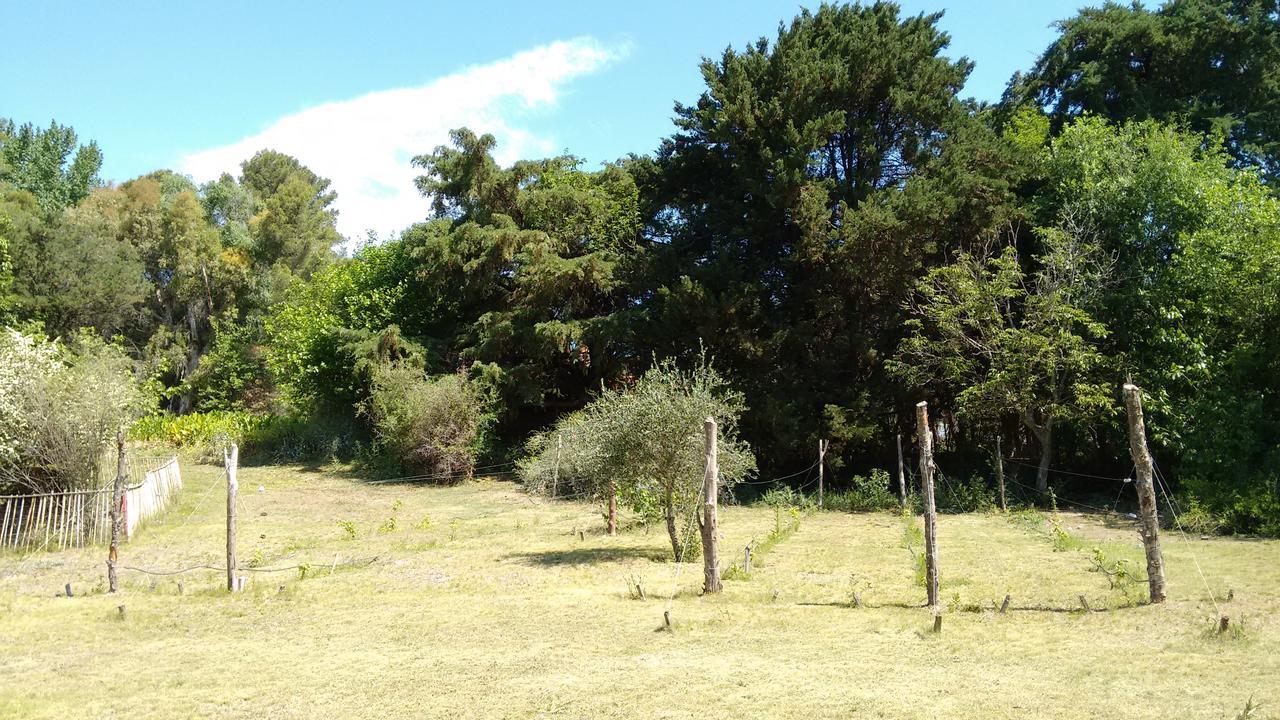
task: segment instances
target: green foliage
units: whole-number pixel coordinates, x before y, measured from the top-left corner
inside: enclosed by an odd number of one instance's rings
[[[856,475],[851,478],[848,489],[836,492],[826,492],[824,499],[824,507],[831,510],[854,512],[879,511],[897,509],[899,505],[899,499],[890,489],[890,476],[885,470],[876,469],[866,476]]]
[[[638,242],[641,221],[638,188],[627,168],[611,165],[598,172],[583,172],[580,161],[570,156],[518,163],[501,169],[491,156],[495,139],[462,129],[451,132],[452,144],[413,159],[427,173],[417,179],[419,188],[432,197],[436,219],[407,230],[403,242],[412,248],[424,287],[418,290],[420,301],[431,303],[432,312],[423,314],[419,323],[401,322],[406,334],[428,345],[447,348],[473,369],[500,400],[510,435],[518,435],[553,418],[544,417],[549,403],[571,409],[585,405],[592,390],[629,377],[627,363],[636,311],[631,281],[647,258]]]
[[[1154,119],[1182,124],[1223,144],[1240,165],[1261,167],[1272,178],[1280,169],[1280,119],[1264,109],[1274,100],[1274,77],[1280,69],[1280,37],[1274,1],[1184,0],[1149,9],[1141,4],[1108,3],[1082,9],[1076,16],[1058,24],[1060,34],[1028,73],[1016,76],[1004,100],[1007,105],[1026,103],[1049,108],[1059,126],[1074,118],[1088,113],[1115,121]]]
[[[52,215],[77,203],[99,184],[98,173],[102,163],[102,154],[94,141],[80,147],[75,129],[53,122],[45,130],[28,123],[16,127],[12,120],[0,118],[0,182],[7,182],[20,189],[30,192],[37,200],[43,212]]]
[[[967,481],[957,478],[947,478],[945,482],[941,481],[935,483],[935,506],[940,511],[961,513],[984,512],[993,512],[997,507],[996,491],[990,487],[985,479],[979,476],[973,476]]]
[[[397,319],[405,316],[407,277],[413,273],[405,246],[393,243],[386,247],[365,247],[352,262],[337,263],[315,274],[308,283],[296,285],[287,294],[285,301],[274,308],[265,325],[270,340],[266,353],[267,364],[293,404],[302,407],[312,404],[334,409],[348,408],[365,396],[367,378],[359,377],[356,367],[360,360],[399,360],[401,353],[383,358],[356,357],[353,345],[372,336],[387,333]]]
[[[258,343],[261,333],[260,324],[243,324],[215,321],[213,325],[213,339],[194,374],[184,384],[195,397],[194,407],[203,411],[225,411],[242,409],[265,410],[271,393],[268,371],[262,348]]]
[[[126,428],[147,404],[146,395],[132,373],[132,365],[119,347],[108,345],[88,334],[76,335],[66,341],[49,341],[8,328],[0,331],[0,485],[39,493],[100,488],[99,459],[119,431]]]
[[[683,370],[672,360],[659,360],[632,388],[606,389],[581,412],[569,416],[548,431],[535,435],[528,445],[528,455],[518,466],[519,475],[531,491],[548,492],[559,467],[566,468],[565,483],[574,482],[575,490],[597,499],[605,498],[612,486],[621,501],[646,518],[665,518],[676,560],[685,558],[684,530],[698,508],[706,470],[703,421],[710,416],[718,422],[718,458],[721,492],[728,492],[734,484],[755,471],[755,460],[748,447],[737,438],[737,418],[743,408],[741,396],[703,358],[692,370]],[[571,448],[567,462],[565,448]]]
[[[1054,424],[1092,417],[1107,410],[1111,403],[1106,385],[1100,380],[1105,360],[1096,343],[1108,333],[1104,325],[1089,315],[1096,293],[1107,272],[1098,259],[1100,251],[1091,230],[1071,222],[1063,227],[1044,228],[1039,235],[1045,250],[1034,259],[1037,271],[1027,274],[1013,246],[975,256],[961,251],[953,263],[932,270],[919,282],[907,334],[895,359],[887,363],[889,370],[912,386],[954,392],[960,413],[976,420],[994,422],[1007,415],[1016,417],[1039,439],[1042,455],[1051,453]],[[1039,490],[1046,490],[1047,476],[1042,472],[1038,479]]]
[[[1132,560],[1112,558],[1101,546],[1093,546],[1091,550],[1092,556],[1093,570],[1102,574],[1106,577],[1111,590],[1118,590],[1128,599],[1136,603],[1140,583],[1146,582],[1146,578],[1142,577],[1135,564]]]
[[[831,437],[856,453],[893,434],[884,417],[889,397],[902,398],[902,389],[884,374],[883,362],[901,339],[902,304],[921,269],[942,259],[942,248],[969,246],[1009,212],[1010,186],[1004,175],[1013,160],[1013,149],[993,133],[979,113],[956,98],[972,66],[945,56],[949,38],[938,26],[939,15],[904,16],[895,4],[822,5],[781,26],[775,38],[724,51],[701,65],[707,88],[695,104],[677,107],[677,133],[660,148],[654,172],[640,161],[629,166],[651,188],[653,254],[642,336],[657,354],[682,355],[698,337],[741,384],[749,406],[742,428],[772,465],[793,466],[818,437]]]
[[[13,269],[10,251],[10,241],[9,237],[12,231],[12,223],[8,216],[0,208],[0,325],[8,324],[11,320],[11,313],[14,302],[13,289]]]
[[[216,445],[219,451],[223,444],[230,442],[245,444],[255,438],[264,426],[272,422],[271,417],[244,411],[210,411],[183,415],[157,414],[144,417],[136,421],[130,431],[130,438],[134,440],[166,443],[181,448],[209,449]]]
[[[219,459],[226,442],[238,442],[242,459],[256,458],[280,461],[293,461],[342,458],[351,459],[361,455],[360,435],[351,418],[334,418],[322,416],[271,415],[242,410],[198,412],[184,415],[154,414],[139,419],[130,430],[130,439],[164,443],[179,447],[192,448],[206,458]]]
[[[475,390],[461,374],[443,375],[427,380],[420,369],[403,365],[386,365],[374,371],[369,397],[360,405],[360,411],[372,424],[377,442],[410,469],[427,473],[441,483],[451,483],[470,478],[475,464],[479,437],[487,420]]]

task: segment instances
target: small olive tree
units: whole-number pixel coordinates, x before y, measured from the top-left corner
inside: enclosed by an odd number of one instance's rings
[[[604,391],[583,410],[565,417],[553,429],[535,436],[528,445],[529,455],[520,465],[520,474],[529,489],[546,493],[558,481],[561,493],[579,493],[601,500],[616,492],[619,500],[644,517],[665,520],[676,562],[682,561],[698,541],[696,533],[682,533],[679,520],[686,519],[690,526],[701,499],[705,474],[703,422],[706,417],[715,418],[719,425],[719,451],[720,487],[723,491],[755,471],[755,459],[747,445],[737,438],[737,418],[745,408],[743,400],[704,359],[692,370],[681,370],[671,359],[658,362],[631,388]]]

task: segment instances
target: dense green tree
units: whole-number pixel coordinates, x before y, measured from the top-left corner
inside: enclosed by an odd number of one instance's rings
[[[903,300],[924,268],[945,258],[945,249],[970,243],[1006,215],[1011,198],[1008,175],[1017,155],[986,126],[983,112],[956,99],[972,64],[942,56],[949,39],[937,26],[939,14],[901,17],[896,4],[880,2],[870,5],[823,6],[781,28],[773,44],[764,40],[702,64],[707,89],[694,106],[677,106],[678,133],[660,149],[657,174],[645,177],[654,257],[645,336],[657,353],[688,357],[701,337],[728,375],[748,394],[743,434],[773,463],[796,462],[818,436],[837,429],[854,446],[876,434],[889,437],[895,409],[906,416],[907,399],[882,370],[899,339]]]
[[[478,136],[464,129],[453,132],[454,143],[414,159],[427,172],[417,181],[420,189],[431,196],[437,219],[407,232],[405,241],[416,245],[426,292],[448,304],[439,308],[437,317],[455,317],[463,322],[451,327],[422,328],[422,335],[446,339],[445,346],[494,386],[507,403],[508,419],[532,409],[536,416],[549,408],[572,409],[583,406],[590,391],[625,374],[635,351],[629,343],[630,282],[643,258],[638,246],[639,221],[638,190],[630,174],[619,165],[595,172],[584,172],[574,157],[520,162],[500,169],[489,154],[494,145],[492,136]]]
[[[1259,166],[1273,179],[1280,170],[1280,7],[1275,0],[1169,0],[1153,11],[1136,2],[1128,5],[1107,1],[1100,7],[1089,7],[1059,24],[1060,35],[1027,73],[1014,77],[1005,102],[1012,105],[1028,102],[1050,109],[1058,127],[1088,112],[1115,121],[1153,119],[1183,123],[1195,132],[1222,138],[1237,164]]]
[[[331,207],[337,194],[329,189],[330,181],[319,177],[295,158],[275,151],[264,150],[242,164],[241,186],[251,194],[255,211],[248,224],[252,236],[251,255],[257,266],[271,270],[276,277],[276,294],[293,278],[305,279],[332,260],[334,247],[342,240],[335,227],[337,211]]]
[[[1044,254],[1034,259],[1035,271],[1025,271],[1014,247],[986,248],[978,254],[960,253],[954,262],[934,269],[919,283],[907,335],[889,369],[912,385],[954,391],[958,408],[967,419],[999,423],[1004,416],[1015,417],[1039,442],[1040,454],[1036,488],[1046,493],[1056,425],[1103,415],[1111,403],[1103,357],[1097,345],[1107,330],[1088,313],[1111,271],[1089,229],[1072,223],[1042,230]]]
[[[66,336],[81,327],[90,327],[107,337],[136,326],[142,316],[142,306],[148,296],[148,285],[143,276],[143,265],[138,249],[121,236],[120,229],[127,199],[120,190],[98,189],[76,207],[67,209],[49,222],[41,222],[33,196],[22,191],[9,197],[8,205],[17,220],[13,250],[17,313],[20,319],[40,321],[50,336]]]
[[[32,193],[45,213],[54,214],[77,203],[99,184],[98,174],[102,161],[102,155],[95,142],[79,147],[77,134],[71,127],[52,122],[46,130],[27,123],[17,127],[12,120],[0,118],[0,182],[7,182],[18,188]]]

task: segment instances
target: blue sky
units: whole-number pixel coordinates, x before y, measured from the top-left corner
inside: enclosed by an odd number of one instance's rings
[[[779,21],[791,19],[803,4],[795,2],[543,2],[479,3],[171,2],[77,3],[53,1],[9,3],[3,14],[11,31],[0,49],[0,115],[45,125],[51,118],[74,126],[84,139],[96,139],[105,153],[104,177],[120,181],[164,166],[204,179],[230,169],[264,144],[290,152],[333,181],[339,193],[340,229],[353,237],[370,228],[386,234],[426,215],[427,203],[414,192],[408,158],[445,141],[448,128],[466,124],[498,135],[500,160],[570,151],[594,165],[631,152],[651,152],[670,131],[673,101],[693,102],[701,90],[698,60],[776,32]],[[953,36],[948,54],[977,62],[964,94],[986,100],[997,100],[1012,72],[1028,67],[1053,38],[1052,22],[1073,15],[1081,0],[905,0],[904,13],[946,11],[941,26]]]

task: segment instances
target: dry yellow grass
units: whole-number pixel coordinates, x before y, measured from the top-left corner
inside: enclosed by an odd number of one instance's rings
[[[1264,704],[1262,717],[1280,703],[1280,543],[1264,541],[1165,538],[1171,601],[1162,607],[1128,607],[1081,551],[1054,552],[1047,537],[998,515],[943,516],[939,523],[942,593],[949,606],[941,635],[934,635],[904,540],[904,520],[892,515],[824,513],[805,517],[798,531],[761,558],[750,578],[729,580],[723,596],[700,598],[701,566],[687,564],[678,576],[674,633],[658,631],[675,576],[664,531],[632,526],[616,538],[602,536],[599,512],[590,506],[529,498],[507,482],[483,481],[452,488],[363,485],[344,468],[242,468],[240,556],[265,566],[311,564],[306,580],[297,571],[251,574],[249,592],[228,596],[216,570],[159,578],[126,571],[120,595],[106,595],[102,548],[0,558],[0,717],[76,717],[825,718],[1029,718],[1234,717],[1251,695]],[[122,564],[158,569],[220,562],[225,504],[220,470],[186,463],[187,486],[177,507],[122,549]],[[725,562],[739,559],[745,542],[767,535],[775,520],[769,508],[722,508]],[[1115,557],[1142,557],[1133,529],[1072,515],[1063,523]],[[1214,636],[1215,608],[1191,558],[1198,559],[1220,606],[1245,633]],[[1007,616],[992,609],[1007,592],[1014,598]],[[1079,594],[1106,612],[1080,614]],[[649,597],[635,600],[627,588],[635,577]],[[76,598],[55,597],[71,581]],[[865,607],[849,604],[856,588]],[[396,528],[378,531],[394,515]],[[355,538],[340,525],[354,522]]]

